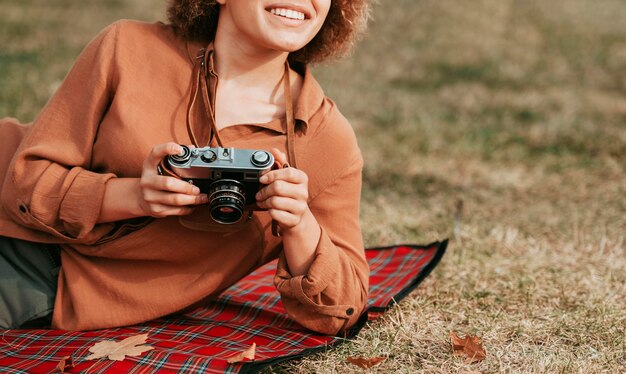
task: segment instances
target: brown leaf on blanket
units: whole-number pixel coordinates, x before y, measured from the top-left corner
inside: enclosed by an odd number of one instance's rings
[[[479,337],[467,335],[466,334],[465,338],[461,338],[454,332],[450,332],[450,337],[453,350],[454,354],[458,356],[466,356],[468,363],[471,363],[483,361],[486,357],[486,352],[482,345],[482,341]]]
[[[250,347],[243,351],[235,355],[228,358],[227,357],[227,362],[230,363],[236,363],[243,362],[246,360],[253,360],[255,359],[255,355],[256,345],[254,342]]]
[[[66,369],[75,367],[72,356],[64,356],[58,363],[53,372],[56,373],[58,372],[63,374],[66,373]]]
[[[107,340],[96,343],[89,350],[92,354],[85,359],[88,360],[92,360],[106,357],[110,360],[120,361],[124,360],[126,356],[138,356],[147,351],[154,349],[154,347],[146,345],[142,345],[147,341],[148,334],[142,334],[138,335],[132,336],[120,341],[115,341]]]
[[[352,364],[358,366],[362,368],[370,368],[378,364],[386,359],[385,357],[373,357],[369,358],[355,357],[347,357],[347,361]]]

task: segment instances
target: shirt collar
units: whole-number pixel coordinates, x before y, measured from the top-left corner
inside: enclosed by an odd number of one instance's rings
[[[294,114],[297,130],[301,130],[306,134],[312,117],[321,106],[325,98],[323,90],[313,76],[309,67],[304,64],[295,64],[297,65],[290,67],[303,77],[303,84],[299,96],[294,103]],[[265,123],[250,124],[250,126],[259,127],[272,130],[282,134],[286,134],[286,118],[281,118]],[[212,42],[207,46],[196,43],[188,42],[187,47],[190,58],[193,63],[201,48],[207,48],[210,52],[213,48]],[[217,77],[214,67],[213,54],[209,53],[208,71],[213,73]],[[214,87],[211,83],[210,87]]]

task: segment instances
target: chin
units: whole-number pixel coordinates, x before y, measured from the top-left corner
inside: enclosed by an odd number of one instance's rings
[[[275,40],[273,44],[275,49],[285,52],[294,52],[301,49],[307,45],[309,41],[298,38],[291,38],[285,37],[278,40]]]
[[[286,52],[291,53],[302,49],[306,45],[301,44],[297,44],[285,45],[284,44],[279,47],[277,47],[277,50],[279,50],[283,52]]]

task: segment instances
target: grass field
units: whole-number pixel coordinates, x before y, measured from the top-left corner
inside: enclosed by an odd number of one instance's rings
[[[345,362],[347,356],[383,356],[388,358],[372,371],[405,373],[508,372],[541,373],[624,373],[626,366],[626,5],[620,0],[474,0],[397,0],[377,3],[373,10],[374,20],[367,35],[349,59],[315,68],[317,77],[355,127],[366,162],[362,208],[362,224],[367,245],[433,241],[449,237],[451,242],[444,260],[422,286],[381,319],[367,327],[356,340],[329,351],[267,372],[362,372]],[[103,26],[118,18],[163,19],[163,2],[146,0],[47,0],[4,0],[0,6],[0,115],[32,120],[60,82],[83,45]],[[481,336],[488,356],[484,362],[469,365],[452,354],[448,332]]]

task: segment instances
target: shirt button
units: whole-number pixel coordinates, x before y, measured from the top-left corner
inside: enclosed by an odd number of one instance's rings
[[[346,314],[349,316],[353,315],[354,311],[354,309],[353,308],[349,308],[346,310]]]

